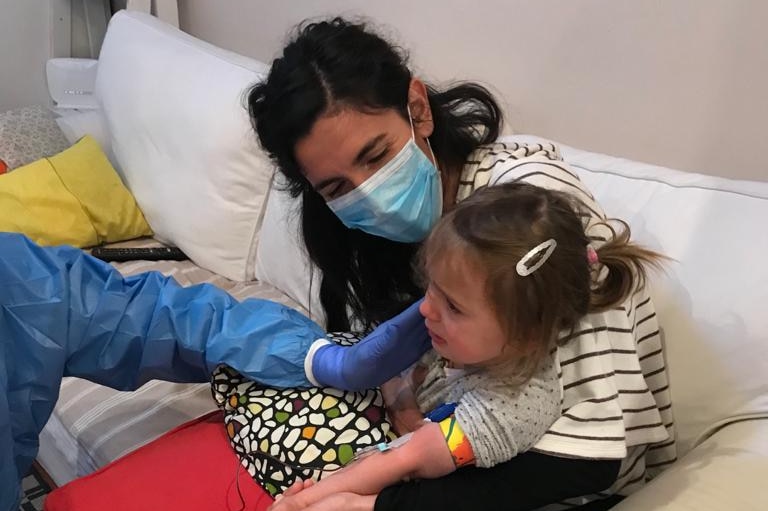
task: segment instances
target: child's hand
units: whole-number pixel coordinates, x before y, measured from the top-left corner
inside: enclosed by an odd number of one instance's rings
[[[423,418],[416,400],[411,382],[411,375],[413,371],[404,377],[396,377],[382,385],[381,389],[382,395],[386,404],[388,417],[395,431],[399,436],[413,431],[422,425]]]

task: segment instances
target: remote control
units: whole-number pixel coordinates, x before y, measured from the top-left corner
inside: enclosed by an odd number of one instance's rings
[[[106,262],[121,262],[139,260],[157,261],[162,260],[170,260],[179,261],[189,259],[180,249],[173,247],[130,248],[96,247],[91,251],[91,255]]]

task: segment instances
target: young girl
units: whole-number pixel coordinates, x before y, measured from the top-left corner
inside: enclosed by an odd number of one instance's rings
[[[434,347],[401,381],[389,382],[385,393],[395,427],[405,435],[379,452],[366,455],[337,474],[312,485],[300,484],[274,505],[273,510],[302,509],[330,495],[346,491],[369,496],[404,478],[437,478],[464,466],[491,467],[535,447],[537,442],[561,414],[561,396],[557,364],[553,356],[557,343],[569,337],[586,314],[613,308],[645,283],[645,266],[658,263],[659,255],[631,243],[626,223],[598,248],[591,244],[581,219],[590,217],[572,196],[523,183],[508,183],[479,190],[439,221],[420,253],[428,290],[421,307]]]

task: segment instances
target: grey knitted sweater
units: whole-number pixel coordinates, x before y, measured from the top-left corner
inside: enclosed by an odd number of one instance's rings
[[[532,447],[560,415],[561,395],[559,381],[553,359],[545,361],[535,375],[523,385],[515,384],[512,378],[508,379],[480,370],[453,369],[433,350],[424,355],[420,363],[427,368],[426,378],[416,391],[416,398],[422,413],[427,413],[443,403],[456,403],[455,417],[473,448],[477,467],[489,467],[508,460]]]

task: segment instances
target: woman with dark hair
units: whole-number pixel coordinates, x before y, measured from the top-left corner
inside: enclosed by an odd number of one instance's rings
[[[403,57],[383,39],[366,32],[365,28],[339,19],[307,26],[285,50],[283,56],[275,60],[268,79],[252,88],[247,103],[261,143],[285,175],[292,195],[301,197],[303,234],[310,257],[325,272],[320,293],[330,330],[349,328],[348,306],[354,318],[367,326],[388,318],[423,294],[412,280],[410,262],[419,243],[439,215],[419,216],[420,211],[408,211],[423,224],[418,232],[404,233],[415,229],[399,211],[390,219],[381,218],[387,211],[372,211],[369,230],[349,228],[328,206],[328,202],[345,194],[381,167],[403,147],[410,134],[405,125],[413,119],[414,142],[424,154],[438,155],[442,195],[432,200],[442,200],[446,210],[453,206],[460,172],[470,153],[477,147],[497,140],[503,117],[493,96],[479,84],[463,83],[441,92],[412,77]],[[378,133],[358,154],[341,154],[347,147],[325,145],[324,131],[340,119],[355,127],[366,125]],[[313,168],[311,182],[306,160],[317,160],[330,171],[327,179]],[[355,176],[334,176],[332,170],[347,167],[355,161]],[[358,149],[347,133],[339,133],[342,142],[351,149]]]
[[[290,192],[301,201],[302,235],[311,260],[322,272],[320,296],[330,330],[347,330],[352,324],[370,328],[402,310],[425,293],[413,276],[412,265],[417,249],[442,214],[481,187],[517,180],[571,193],[588,207],[583,220],[590,241],[597,247],[615,237],[600,207],[551,144],[497,143],[502,117],[497,103],[483,86],[463,82],[441,91],[412,76],[402,52],[361,24],[335,19],[303,25],[273,64],[268,77],[249,92],[248,107],[259,140],[287,180]],[[566,500],[571,506],[634,490],[662,465],[674,460],[674,432],[661,343],[652,303],[644,286],[636,288],[619,308],[586,315],[576,328],[561,332],[555,356],[562,399],[562,415],[530,451],[489,469],[464,468],[440,479],[405,482],[374,495],[337,495],[313,505],[310,509],[532,509]],[[607,261],[591,261],[594,282],[613,278]],[[415,361],[413,350],[400,361],[405,366]],[[317,367],[311,349],[308,367]],[[288,492],[301,491],[301,483]]]

